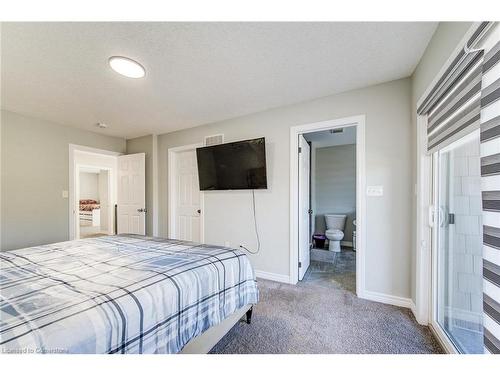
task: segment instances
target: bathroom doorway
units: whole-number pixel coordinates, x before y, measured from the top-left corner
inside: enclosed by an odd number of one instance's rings
[[[329,121],[292,128],[292,137],[296,138],[297,147],[295,168],[291,168],[292,181],[291,192],[296,198],[296,204],[292,205],[292,251],[292,255],[296,243],[296,280],[305,285],[309,283],[324,283],[360,295],[364,289],[364,255],[363,250],[364,198],[359,192],[364,190],[364,116],[353,118]]]
[[[310,250],[310,265],[304,276],[305,280],[314,277],[325,277],[345,288],[355,292],[355,278],[356,264],[355,260],[356,240],[356,126],[337,128],[308,133],[300,135],[309,145],[308,151],[310,155],[309,174],[309,223],[308,233]],[[299,158],[303,157],[301,151]],[[299,188],[301,191],[302,183]]]

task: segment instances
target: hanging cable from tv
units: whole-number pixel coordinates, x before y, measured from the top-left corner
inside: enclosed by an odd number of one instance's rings
[[[254,188],[253,190],[252,188],[252,204],[253,210],[254,228],[257,241],[257,249],[256,251],[252,251],[250,250],[246,247],[242,245],[238,246],[251,254],[255,254],[259,253],[261,245],[260,243],[260,239],[258,231],[256,215],[255,193],[255,192]]]

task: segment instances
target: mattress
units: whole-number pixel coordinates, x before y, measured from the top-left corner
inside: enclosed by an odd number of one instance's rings
[[[0,353],[177,353],[191,340],[244,306],[257,303],[259,296],[254,271],[247,256],[241,250],[182,241],[132,235],[119,235],[64,242],[11,251],[1,252],[0,297]]]

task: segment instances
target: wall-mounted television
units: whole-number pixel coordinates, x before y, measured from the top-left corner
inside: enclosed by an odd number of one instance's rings
[[[251,189],[267,189],[267,180],[265,146],[265,138],[253,139],[198,148],[196,149],[200,190],[228,190]]]

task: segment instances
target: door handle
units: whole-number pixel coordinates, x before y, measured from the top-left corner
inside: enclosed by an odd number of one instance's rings
[[[198,209],[197,212],[199,214],[201,214],[201,209]]]
[[[137,212],[141,213],[142,212],[146,213],[147,211],[147,209],[145,208],[140,208],[136,210],[138,211]]]
[[[448,216],[448,224],[455,224],[455,214],[453,213],[449,213]]]

